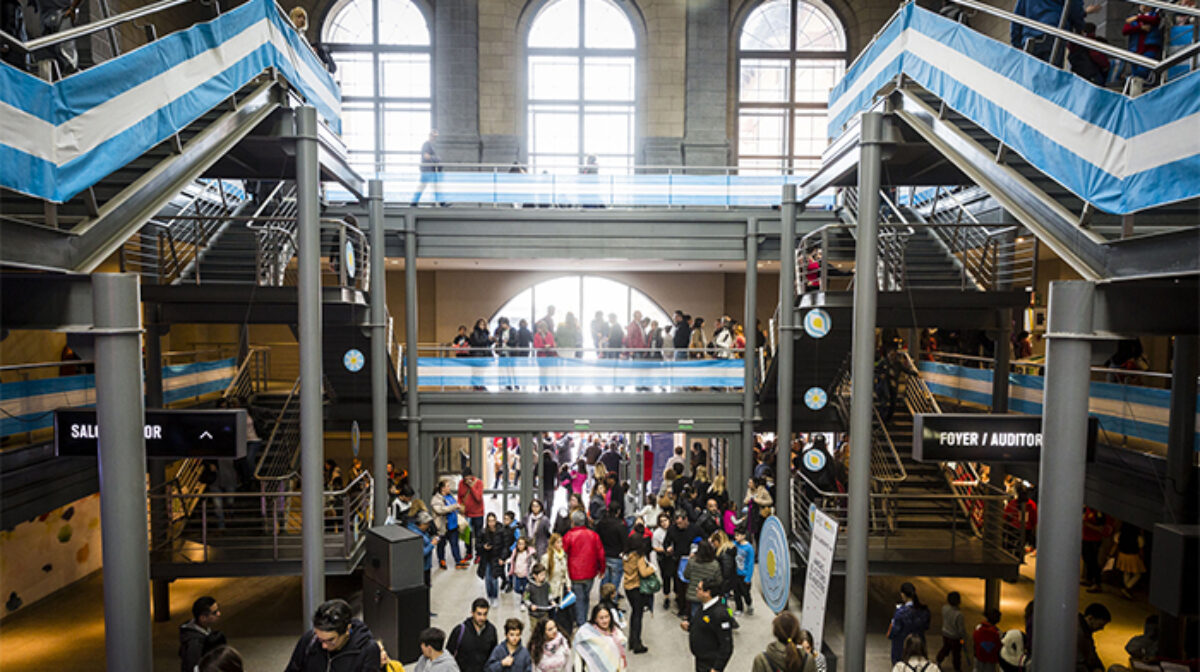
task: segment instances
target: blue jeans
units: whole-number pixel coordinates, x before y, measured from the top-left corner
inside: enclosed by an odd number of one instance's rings
[[[512,579],[513,583],[513,590],[517,595],[522,596],[527,586],[528,580],[527,578],[518,577],[514,576]]]
[[[484,578],[486,594],[489,599],[497,599],[499,594],[497,579],[497,568],[495,564],[491,562],[486,561]]]
[[[611,584],[619,588],[623,581],[623,563],[621,558],[605,558],[605,571],[600,585]]]
[[[452,556],[457,564],[461,559],[459,547],[459,530],[457,528],[447,530],[446,534],[440,538],[437,547],[437,553],[439,562],[445,561],[445,548],[448,543],[450,545]]]
[[[587,622],[590,603],[590,593],[595,579],[588,580],[578,582],[574,580],[571,584],[571,589],[577,598],[574,605],[577,626],[581,626]]]

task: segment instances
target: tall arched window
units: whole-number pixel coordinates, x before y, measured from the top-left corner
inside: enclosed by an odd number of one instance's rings
[[[827,112],[829,91],[843,74],[847,55],[844,35],[836,16],[816,0],[766,0],[748,15],[742,27],[738,48],[738,165],[746,172],[812,171],[819,167],[822,152],[827,144]]]
[[[527,43],[527,145],[530,164],[534,172],[575,173],[588,155],[596,155],[600,173],[626,173],[631,171],[634,159],[636,68],[636,39],[633,27],[626,13],[610,0],[550,0],[532,20]]]
[[[340,0],[331,10],[323,29],[323,43],[328,46],[338,67],[336,76],[341,82],[343,135],[354,167],[367,175],[411,169],[419,163],[420,148],[431,128],[431,39],[425,15],[411,0]]]

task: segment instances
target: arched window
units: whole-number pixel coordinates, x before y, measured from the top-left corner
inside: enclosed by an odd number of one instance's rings
[[[340,0],[331,10],[323,29],[322,42],[328,46],[338,67],[336,75],[341,84],[343,135],[354,167],[366,175],[412,169],[419,163],[419,151],[432,126],[431,96],[431,39],[425,15],[412,0]]]
[[[570,275],[556,278],[539,283],[517,294],[489,318],[489,327],[494,330],[500,317],[507,317],[514,328],[522,318],[528,320],[532,332],[537,321],[545,317],[552,305],[555,309],[554,320],[560,324],[566,320],[568,313],[572,313],[581,326],[584,348],[596,348],[591,337],[590,324],[598,311],[606,321],[610,313],[616,315],[620,324],[625,327],[631,321],[635,310],[665,328],[670,324],[670,318],[665,310],[643,292],[624,283],[604,277],[585,275]]]
[[[776,174],[785,171],[809,172],[819,167],[822,152],[827,144],[827,112],[829,91],[843,74],[847,55],[844,34],[836,17],[817,0],[766,0],[750,13],[743,24],[738,43],[738,123],[737,148],[738,164],[743,172],[767,172]]]
[[[600,173],[627,173],[633,169],[635,136],[636,38],[629,16],[611,0],[552,0],[541,8],[532,21],[527,40],[527,147],[531,169],[536,172],[575,173],[588,155],[596,155]]]

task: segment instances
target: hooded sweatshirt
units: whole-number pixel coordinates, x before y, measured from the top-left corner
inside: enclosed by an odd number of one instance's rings
[[[179,631],[180,645],[179,651],[182,672],[192,672],[203,655],[226,643],[225,637],[220,631],[212,630],[206,630],[192,619],[180,625]]]
[[[422,655],[414,667],[415,672],[461,672],[453,656],[447,652],[443,652],[440,656],[431,660]]]
[[[512,653],[513,663],[511,667],[503,667],[501,661],[510,655],[506,642],[501,641],[492,652],[484,668],[485,672],[532,672],[532,660],[529,652],[523,645],[519,645],[516,651]]]
[[[755,657],[752,667],[752,672],[773,672],[786,669],[787,645],[776,641],[771,641],[764,652]],[[816,665],[814,659],[803,651],[798,649],[803,662],[801,668],[802,672],[816,672]]]
[[[370,630],[361,620],[355,619],[350,621],[349,631],[350,637],[346,644],[338,651],[327,651],[322,648],[312,629],[301,637],[294,650],[285,672],[376,672],[379,668],[380,655],[378,647]]]

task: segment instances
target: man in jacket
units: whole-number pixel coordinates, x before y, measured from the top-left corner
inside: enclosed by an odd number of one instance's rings
[[[472,604],[472,612],[470,617],[453,628],[446,643],[446,650],[454,657],[461,672],[483,672],[486,661],[497,644],[498,638],[496,628],[488,621],[489,605],[485,598],[477,598]]]
[[[614,498],[599,522],[596,526],[596,532],[602,543],[605,561],[605,569],[601,584],[611,584],[620,588],[623,575],[623,562],[622,557],[627,530],[621,515],[622,506]]]
[[[427,628],[419,634],[419,647],[422,655],[415,665],[415,672],[460,672],[458,665],[452,656],[444,652],[444,646],[446,637],[443,631],[437,628]]]
[[[1098,655],[1094,639],[1094,634],[1104,629],[1111,620],[1111,612],[1101,603],[1092,603],[1086,607],[1084,613],[1078,616],[1077,645],[1076,672],[1103,672],[1106,668]]]
[[[181,672],[193,672],[202,657],[210,651],[226,643],[225,636],[213,627],[219,621],[221,613],[215,598],[208,596],[197,598],[192,607],[192,619],[182,624],[179,629],[180,644],[179,653],[181,661]]]
[[[1060,27],[1071,32],[1079,32],[1083,27],[1085,12],[1082,0],[1018,0],[1013,12],[1020,16],[1053,26],[1058,26],[1063,14],[1064,2],[1070,3],[1066,15],[1066,23]],[[1044,32],[1014,21],[1010,28],[1010,43],[1017,49],[1026,50],[1026,42],[1032,42],[1028,49],[1033,56],[1049,62],[1054,40]]]
[[[301,637],[284,672],[374,672],[379,669],[381,657],[379,649],[371,632],[363,622],[354,618],[350,605],[343,600],[335,599],[321,604],[314,614],[312,629]]]
[[[603,573],[605,566],[605,556],[602,543],[597,533],[587,528],[585,516],[582,511],[576,511],[571,514],[572,529],[568,531],[563,540],[563,546],[568,558],[568,575],[572,583],[571,589],[576,598],[575,607],[576,622],[580,627],[587,621],[589,608],[590,594],[595,578]]]
[[[677,310],[674,315],[674,326],[672,332],[672,343],[675,354],[675,359],[680,360],[687,359],[687,351],[691,336],[691,327],[689,323],[690,316],[685,315],[682,311]]]
[[[732,637],[733,623],[726,607],[720,603],[720,595],[710,588],[702,580],[697,582],[696,595],[702,606],[695,622],[686,621],[681,624],[682,628],[689,633],[689,647],[695,659],[695,672],[723,672],[733,652],[733,641]]]
[[[468,520],[471,531],[472,545],[468,545],[465,559],[469,561],[473,557],[478,547],[478,539],[483,526],[484,518],[483,482],[472,474],[471,469],[464,469],[458,488],[458,502],[462,509],[463,514]]]
[[[685,558],[689,557],[693,540],[703,536],[698,527],[690,522],[686,513],[682,511],[676,511],[675,524],[667,530],[664,543],[672,567],[678,567],[680,562]],[[682,581],[676,581],[675,586],[677,613],[682,617],[688,616],[686,595],[687,591],[687,584]]]

